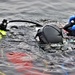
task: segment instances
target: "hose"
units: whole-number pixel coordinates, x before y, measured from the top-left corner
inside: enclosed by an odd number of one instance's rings
[[[42,25],[35,22],[24,20],[13,20],[9,21],[9,23],[14,22],[25,22],[29,23],[36,24],[37,27],[42,27]]]

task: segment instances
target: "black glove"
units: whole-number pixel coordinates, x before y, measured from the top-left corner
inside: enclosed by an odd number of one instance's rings
[[[7,20],[5,18],[0,25],[0,29],[3,30],[7,31],[6,30],[7,24]]]

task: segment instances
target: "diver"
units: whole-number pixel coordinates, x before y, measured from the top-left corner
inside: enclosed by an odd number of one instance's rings
[[[69,19],[69,23],[62,28],[68,32],[67,35],[70,36],[75,36],[75,16],[71,16]]]

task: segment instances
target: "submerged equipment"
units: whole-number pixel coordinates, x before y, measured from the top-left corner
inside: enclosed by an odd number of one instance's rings
[[[8,30],[5,28],[7,28],[7,24],[13,22],[24,22],[31,23],[36,25],[36,27],[43,27],[42,29],[40,29],[38,30],[36,35],[35,38],[35,40],[38,36],[39,38],[39,43],[42,44],[46,44],[50,45],[54,44],[63,44],[63,40],[62,29],[61,30],[58,26],[54,25],[45,25],[44,27],[42,26],[42,25],[35,22],[23,20],[12,20],[7,22],[7,20],[5,18],[0,25],[0,29],[2,30],[6,30],[4,31]],[[15,26],[14,25],[14,27],[15,27]],[[17,27],[16,26],[16,28],[17,28]],[[58,45],[56,45],[56,46],[57,46]]]
[[[38,27],[42,27],[42,25],[38,23],[30,21],[24,20],[12,20],[8,21],[5,19],[3,19],[2,23],[0,25],[0,29],[3,30],[8,30],[6,29],[8,24],[14,22],[25,22],[34,24]]]
[[[36,27],[42,27],[42,25],[35,22],[24,20],[14,20],[8,21],[5,19],[3,19],[2,23],[0,25],[0,39],[4,38],[2,37],[5,36],[7,31],[8,31],[7,26],[9,23],[16,22],[24,22],[31,23],[36,25]],[[11,26],[11,28],[14,28],[18,29],[18,27],[16,26]]]
[[[41,27],[43,26],[35,22],[24,20],[14,20],[8,21],[5,19],[3,19],[2,23],[0,25],[0,38],[1,40],[4,35],[5,37],[7,30],[8,32],[7,26],[9,23],[16,22],[26,22],[34,24],[36,24],[37,27]],[[11,26],[11,28],[16,28],[17,29],[19,27],[15,26]]]
[[[62,34],[62,30],[55,25],[47,25],[45,26],[41,29],[39,29],[35,37],[35,38],[39,37],[39,41],[41,44],[45,44],[56,43],[63,43],[63,39],[61,38],[63,38]]]
[[[58,26],[54,25],[47,25],[45,26],[41,29],[38,30],[36,35],[35,38],[37,41],[39,45],[39,47],[46,51],[50,52],[51,49],[61,49],[62,47],[63,41],[62,28],[61,30]],[[39,38],[39,40],[36,39]]]

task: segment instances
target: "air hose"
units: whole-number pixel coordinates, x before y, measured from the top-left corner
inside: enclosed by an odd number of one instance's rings
[[[2,23],[0,25],[0,39],[2,39],[2,37],[6,35],[6,33],[7,29],[6,29],[8,24],[14,22],[24,22],[31,23],[36,25],[36,27],[42,27],[42,25],[35,22],[24,20],[13,20],[7,21],[7,19],[3,19]],[[17,26],[12,26],[11,28],[15,27],[13,28],[19,28]]]
[[[12,20],[7,23],[16,22],[25,22],[29,23],[36,24],[37,27],[42,27],[42,25],[35,22],[24,20]]]

